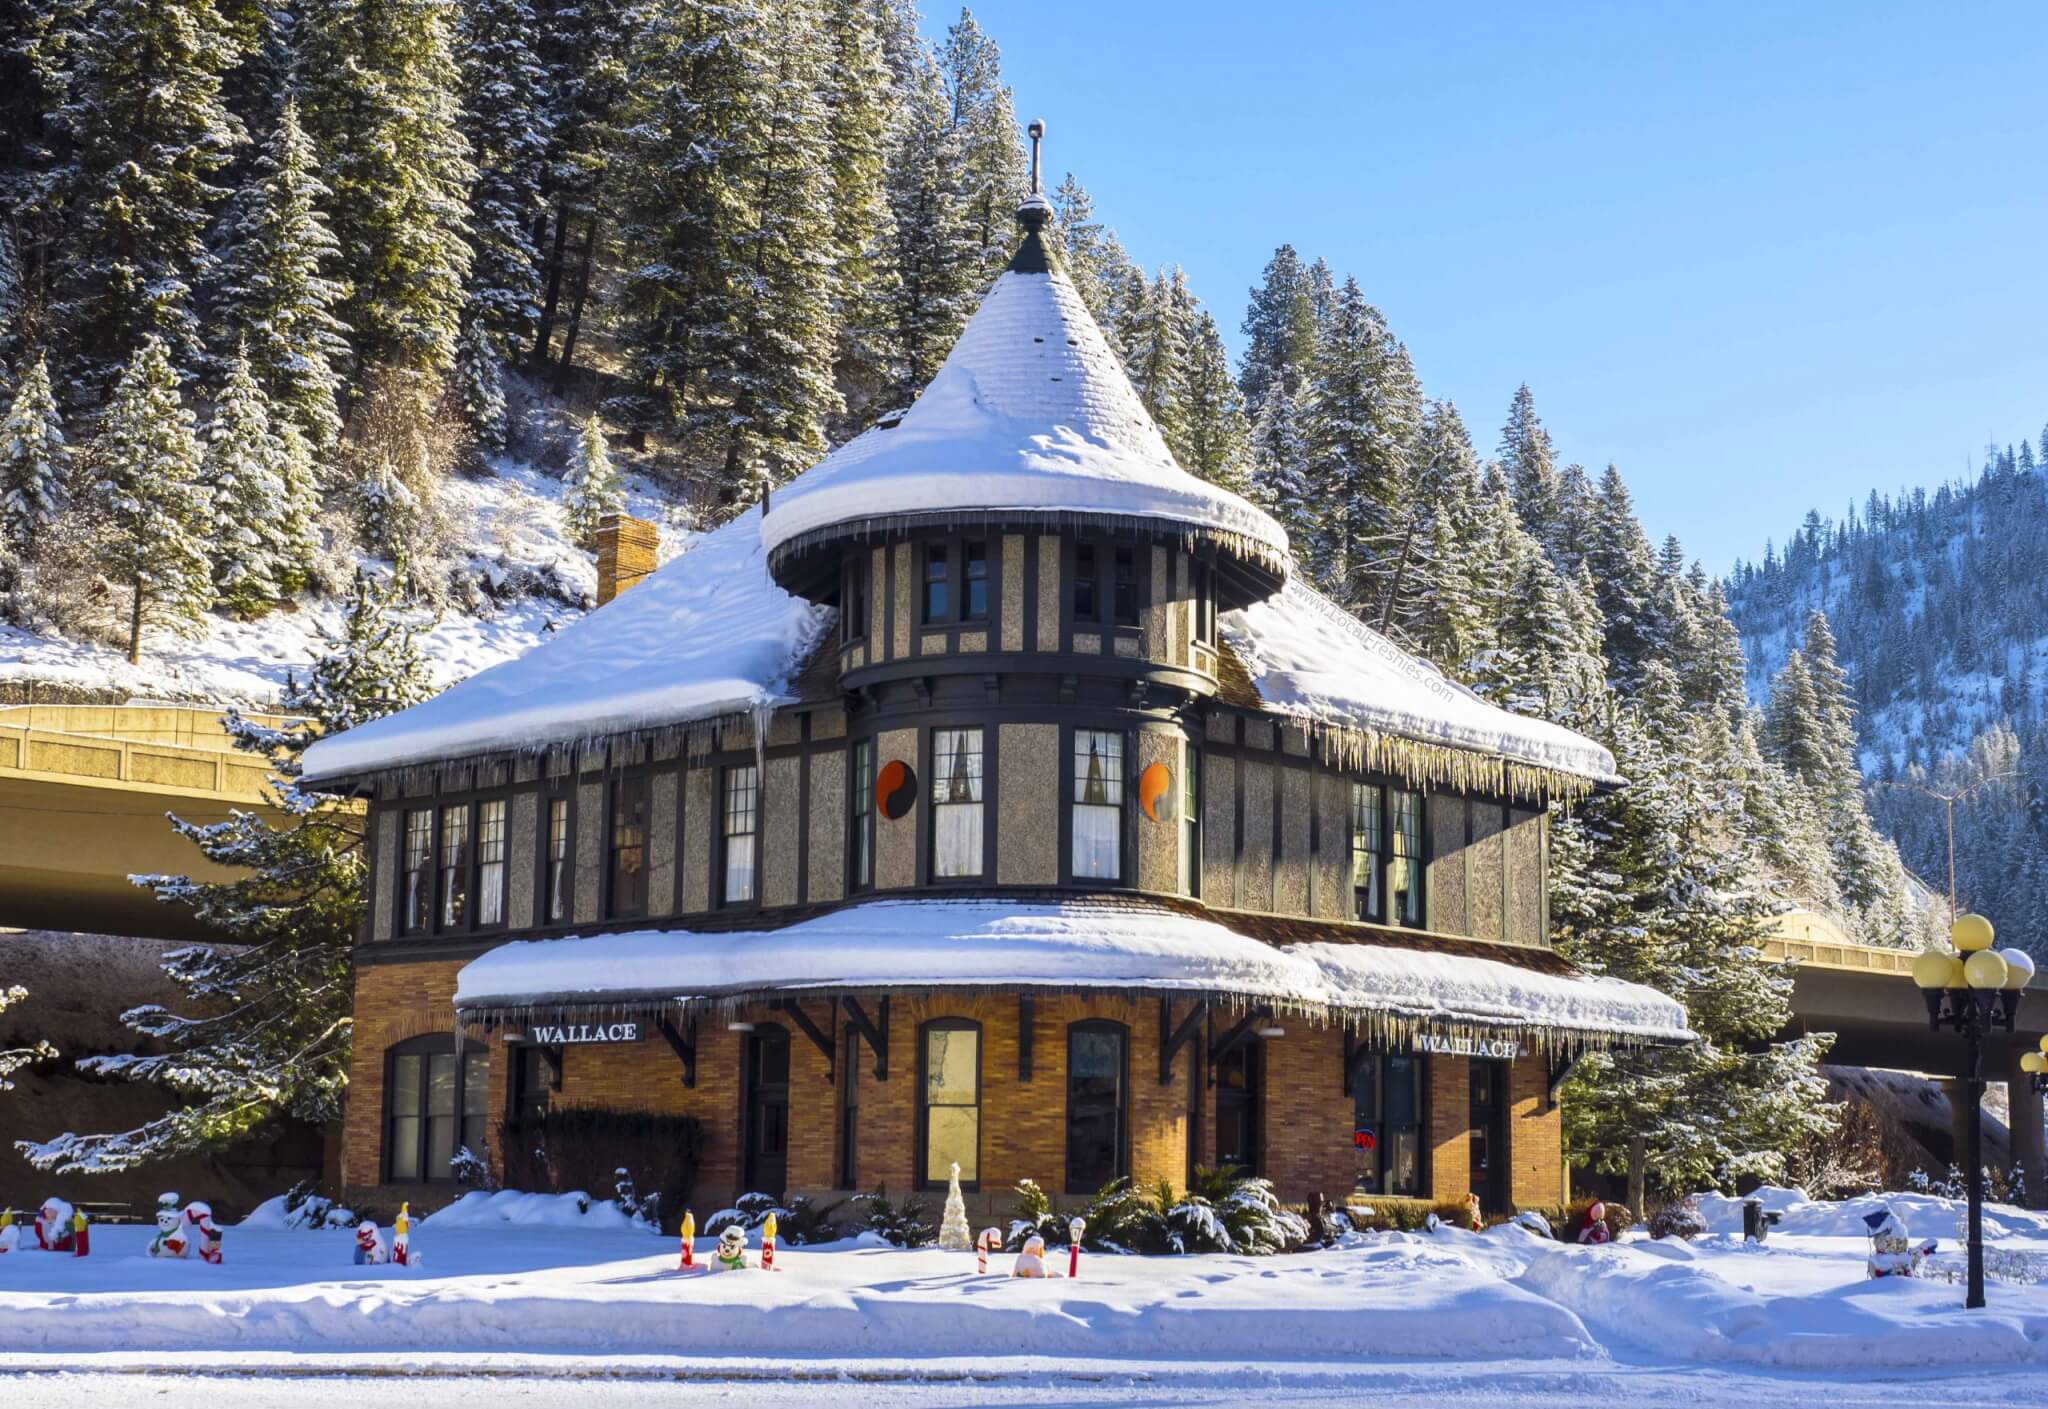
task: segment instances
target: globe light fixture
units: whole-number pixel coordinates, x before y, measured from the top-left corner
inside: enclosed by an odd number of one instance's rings
[[[1957,951],[1965,954],[1990,949],[1995,939],[1995,931],[1990,921],[1981,915],[1966,913],[1955,920],[1951,927],[1951,940]]]

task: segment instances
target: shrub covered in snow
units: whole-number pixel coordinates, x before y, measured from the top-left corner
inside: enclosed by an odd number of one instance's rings
[[[1097,1191],[1078,1214],[1084,1225],[1083,1244],[1093,1251],[1167,1253],[1227,1252],[1253,1255],[1298,1250],[1310,1240],[1307,1220],[1283,1207],[1268,1181],[1231,1169],[1198,1168],[1192,1186],[1178,1196],[1165,1180],[1147,1192],[1127,1178],[1114,1179]],[[1009,1226],[1008,1246],[1014,1251],[1035,1234],[1054,1247],[1068,1243],[1070,1215],[1055,1212],[1049,1194],[1028,1178],[1016,1186],[1017,1200]]]
[[[1706,1225],[1695,1196],[1689,1195],[1681,1200],[1665,1204],[1652,1215],[1648,1222],[1648,1230],[1652,1238],[1660,1239],[1673,1237],[1689,1241],[1706,1233]]]
[[[905,1198],[900,1204],[892,1202],[886,1195],[886,1186],[878,1186],[874,1191],[855,1195],[853,1201],[860,1211],[858,1225],[864,1232],[871,1233],[893,1246],[911,1248],[929,1245],[936,1239],[936,1232],[927,1202],[914,1196]]]
[[[776,1216],[778,1241],[789,1246],[814,1245],[838,1240],[842,1235],[831,1216],[844,1205],[838,1202],[819,1205],[799,1194],[780,1199],[762,1192],[750,1192],[740,1196],[733,1206],[713,1213],[699,1229],[702,1236],[715,1236],[731,1225],[752,1231],[761,1228],[770,1212]]]
[[[633,1215],[663,1224],[671,1232],[696,1182],[703,1143],[702,1127],[694,1117],[576,1106],[503,1123],[501,1181],[505,1187],[540,1191],[615,1190],[623,1196],[630,1187]]]

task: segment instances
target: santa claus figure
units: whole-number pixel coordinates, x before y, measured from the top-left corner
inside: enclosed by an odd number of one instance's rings
[[[1922,1264],[1937,1248],[1936,1240],[1913,1243],[1903,1222],[1890,1207],[1886,1206],[1879,1211],[1864,1216],[1871,1244],[1867,1265],[1868,1274],[1872,1279],[1897,1276],[1916,1277]]]
[[[192,1254],[192,1240],[186,1230],[183,1210],[179,1206],[179,1196],[174,1192],[160,1195],[155,1216],[156,1232],[148,1249],[149,1256],[183,1258]]]
[[[74,1252],[74,1210],[65,1200],[52,1198],[44,1202],[34,1223],[34,1230],[38,1247],[46,1251]]]
[[[1034,1234],[1027,1238],[1013,1265],[1011,1276],[1015,1278],[1043,1278],[1048,1275],[1045,1263],[1045,1242],[1041,1236]]]
[[[720,1270],[743,1270],[747,1267],[745,1234],[737,1224],[727,1225],[720,1235],[714,1253],[714,1261]]]
[[[381,1231],[373,1221],[363,1220],[357,1227],[355,1237],[354,1264],[359,1265],[382,1265],[389,1261],[390,1255]]]
[[[1577,1239],[1579,1243],[1596,1245],[1610,1243],[1612,1235],[1606,1220],[1606,1210],[1603,1202],[1595,1201],[1587,1211],[1583,1227],[1579,1231]]]

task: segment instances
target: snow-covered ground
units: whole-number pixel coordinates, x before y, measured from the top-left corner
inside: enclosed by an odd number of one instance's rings
[[[88,1259],[26,1251],[0,1258],[0,1369],[231,1367],[664,1374],[683,1364],[726,1375],[898,1375],[954,1366],[1105,1364],[1113,1375],[1223,1373],[1280,1362],[1345,1376],[1429,1363],[1586,1381],[1632,1368],[1839,1377],[2014,1370],[2048,1397],[2048,1285],[1995,1283],[1987,1311],[1965,1312],[1961,1286],[1942,1279],[1867,1281],[1860,1213],[1875,1203],[1812,1204],[1785,1192],[1768,1197],[1786,1216],[1765,1247],[1743,1245],[1734,1201],[1704,1200],[1710,1233],[1693,1244],[1635,1239],[1607,1248],[1567,1247],[1516,1229],[1354,1235],[1339,1249],[1277,1258],[1082,1255],[1080,1279],[1011,1280],[1004,1254],[978,1276],[974,1254],[842,1244],[777,1250],[777,1270],[678,1274],[673,1243],[627,1225],[608,1205],[567,1219],[522,1196],[499,1196],[514,1222],[476,1205],[416,1225],[421,1269],[352,1266],[350,1233],[244,1225],[227,1232],[224,1266],[146,1258],[148,1228],[100,1227]],[[2048,1252],[2048,1216],[1999,1209],[1990,1225],[2000,1247]],[[1952,1246],[1954,1210],[1941,1199],[1893,1198],[1912,1231]]]

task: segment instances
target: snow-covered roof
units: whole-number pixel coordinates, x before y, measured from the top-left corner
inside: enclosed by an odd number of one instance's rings
[[[1150,521],[1219,534],[1278,564],[1286,561],[1287,535],[1275,520],[1242,498],[1180,469],[1070,279],[1054,264],[1040,259],[1032,271],[1014,267],[1000,275],[931,382],[896,424],[872,428],[775,493],[761,531],[769,553],[861,523],[904,516],[947,517],[998,512]]]
[[[1264,705],[1308,722],[1488,756],[1526,767],[1604,783],[1620,782],[1611,753],[1593,741],[1560,726],[1499,708],[1446,677],[1429,663],[1405,651],[1298,579],[1290,579],[1277,594],[1219,618],[1225,637],[1245,665]],[[1422,762],[1421,773],[1462,784],[1472,780],[1454,776],[1456,768]]]
[[[465,965],[458,974],[454,1004],[466,1014],[517,1013],[556,1006],[651,1007],[780,993],[861,991],[886,988],[1039,987],[1220,995],[1318,1016],[1362,1015],[1388,1033],[1434,1030],[1527,1033],[1540,1039],[1690,1041],[1684,1010],[1650,988],[1617,980],[1539,971],[1502,960],[1368,943],[1316,942],[1271,945],[1206,918],[1160,906],[1091,902],[964,900],[873,900],[770,931],[649,931],[506,943]]]
[[[694,545],[609,604],[567,626],[528,654],[472,676],[422,704],[314,743],[303,757],[308,782],[356,776],[371,771],[501,751],[526,750],[766,708],[788,699],[789,681],[816,643],[833,614],[784,592],[767,574],[759,532],[760,510],[752,508]]]

